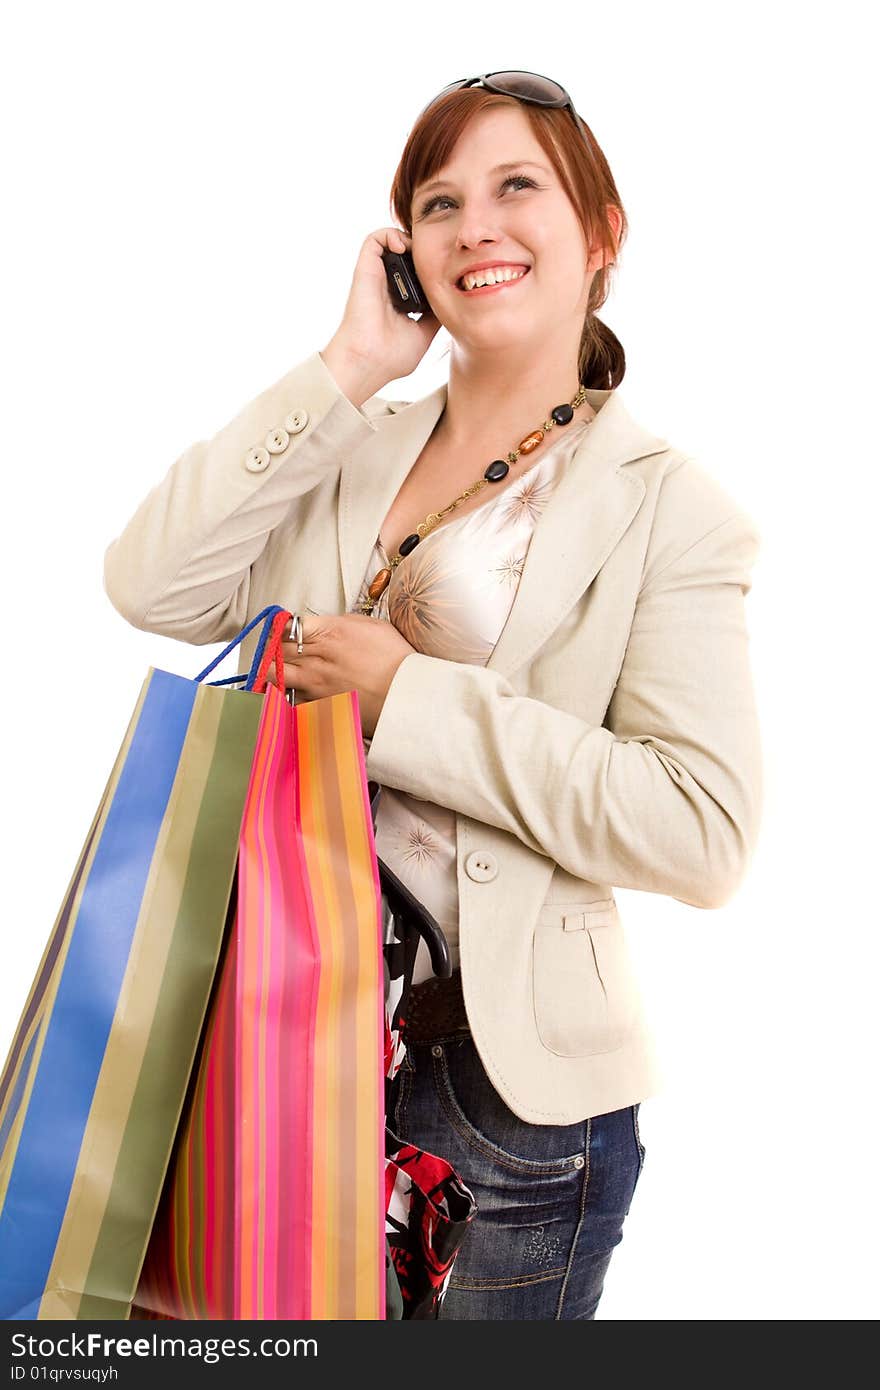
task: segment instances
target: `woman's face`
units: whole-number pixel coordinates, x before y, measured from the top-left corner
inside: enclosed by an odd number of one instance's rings
[[[579,342],[592,276],[602,263],[601,250],[589,258],[579,219],[522,110],[495,107],[474,118],[463,132],[446,167],[415,190],[412,205],[412,251],[415,269],[436,316],[462,348],[478,351],[496,350],[510,343],[539,342],[570,327],[575,350]],[[498,262],[527,270],[523,276],[498,287],[469,290],[460,288],[460,275],[472,265]]]

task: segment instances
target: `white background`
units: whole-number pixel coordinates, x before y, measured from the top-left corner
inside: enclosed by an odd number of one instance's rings
[[[357,252],[368,231],[391,223],[387,192],[407,133],[422,105],[449,80],[491,69],[522,66],[560,79],[607,154],[632,227],[603,316],[624,343],[629,366],[620,393],[637,420],[700,458],[760,525],[764,543],[747,604],[766,755],[766,806],[761,841],[746,884],[723,910],[703,911],[654,895],[618,892],[667,1080],[665,1091],[641,1107],[647,1162],[597,1316],[607,1319],[860,1319],[876,1317],[877,1005],[876,627],[877,473],[876,117],[867,4],[508,4],[492,12],[453,2],[429,8],[187,4],[27,4],[6,15],[0,62],[4,170],[2,358],[5,852],[0,1061],[5,1052],[149,665],[195,676],[221,647],[196,648],[129,628],[102,591],[103,552],[146,493],[193,440],[213,434],[269,383],[329,340],[341,317]],[[448,337],[442,329],[417,373],[382,394],[416,399],[446,378]]]

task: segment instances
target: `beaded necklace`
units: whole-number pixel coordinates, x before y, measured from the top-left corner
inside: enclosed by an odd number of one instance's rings
[[[528,455],[538,447],[552,428],[569,424],[573,418],[574,412],[586,399],[586,389],[582,384],[571,402],[554,407],[541,426],[530,433],[503,459],[496,459],[488,465],[482,477],[440,511],[431,513],[402,541],[398,552],[376,575],[368,587],[368,598],[357,610],[369,616],[390,582],[394,570],[414,549],[425,536],[437,526],[446,515],[464,501],[490,484],[502,482],[521,455]]]

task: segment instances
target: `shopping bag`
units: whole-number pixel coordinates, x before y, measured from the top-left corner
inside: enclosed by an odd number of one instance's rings
[[[285,700],[280,640],[290,614],[274,604],[261,612],[194,682],[151,668],[94,819],[0,1077],[0,1317],[23,1318],[435,1316],[445,1283],[436,1278],[471,1210],[454,1173],[419,1174],[384,1121],[389,1052],[381,983],[395,934],[383,935],[381,895],[372,832],[355,692],[291,708]],[[261,620],[264,624],[250,673],[203,685],[204,677]],[[398,1026],[403,993],[395,983],[390,1002]],[[413,1252],[400,1297],[403,1245]],[[273,663],[278,685],[265,687]]]
[[[383,1023],[381,903],[356,691],[292,705],[272,686],[267,692],[241,830],[235,915],[222,960],[192,1086],[137,1289],[132,1317],[183,1319],[376,1319],[385,1317]]]
[[[4,1319],[127,1319],[190,1079],[226,927],[231,888],[238,861],[240,828],[266,696],[255,689],[273,659],[283,689],[279,633],[289,615],[275,604],[256,616],[227,652],[260,620],[264,625],[244,690],[227,690],[150,667],[31,988],[0,1079],[0,1316]]]

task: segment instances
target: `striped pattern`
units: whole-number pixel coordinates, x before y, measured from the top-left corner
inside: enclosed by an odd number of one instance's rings
[[[5,1319],[127,1319],[197,1050],[219,956],[237,857],[239,833],[264,701],[251,692],[223,691],[151,667],[54,928],[0,1079],[0,1315]]]
[[[385,1319],[384,1169],[384,1022],[381,901],[356,692],[291,706],[273,685],[266,693],[241,835],[237,912],[223,957],[187,1110],[137,1291],[133,1316],[187,1319]]]

